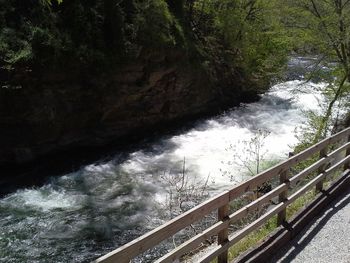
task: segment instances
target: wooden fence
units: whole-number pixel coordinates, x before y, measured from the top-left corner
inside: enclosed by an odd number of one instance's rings
[[[286,207],[314,187],[319,191],[323,190],[325,178],[339,169],[349,172],[350,156],[350,127],[340,132],[320,142],[279,164],[230,189],[182,214],[170,221],[123,246],[95,260],[96,263],[128,263],[134,258],[157,245],[164,240],[170,238],[175,234],[213,212],[217,211],[218,221],[205,230],[185,242],[154,262],[179,262],[183,256],[195,249],[208,239],[216,236],[218,241],[217,247],[201,258],[197,262],[210,262],[217,257],[218,263],[228,263],[228,249],[250,233],[261,226],[276,214],[278,225],[282,224],[286,219]],[[279,185],[267,193],[252,201],[247,205],[231,214],[229,213],[230,203],[244,194],[255,190],[264,183],[279,176]],[[253,222],[229,236],[229,226],[242,218],[278,196],[278,203]],[[309,166],[295,175],[291,175],[290,170],[301,162],[307,160],[314,159],[315,153],[319,157]],[[299,188],[291,192],[301,180],[308,181]],[[308,180],[311,173],[317,173]]]

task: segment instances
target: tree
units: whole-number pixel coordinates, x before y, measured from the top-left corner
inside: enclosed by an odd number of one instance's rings
[[[209,196],[209,175],[204,182],[198,178],[194,175],[189,175],[186,168],[186,159],[184,158],[182,162],[182,168],[177,172],[164,172],[164,174],[160,176],[161,181],[165,184],[166,194],[167,192],[166,198],[165,207],[168,212],[171,219],[188,210],[201,202]]]
[[[298,36],[296,39],[304,46],[312,47],[312,51],[318,53],[323,54],[323,58],[328,61],[334,61],[338,64],[333,72],[336,78],[330,83],[331,89],[326,91],[328,98],[328,103],[321,117],[318,122],[318,126],[312,141],[313,143],[327,136],[327,129],[329,126],[331,117],[337,101],[338,101],[347,94],[347,84],[350,80],[350,18],[348,15],[350,12],[350,1],[346,0],[335,0],[323,1],[307,0],[295,1],[290,0],[283,1],[285,8],[284,24],[288,28],[290,28],[292,33]]]
[[[215,59],[223,61],[229,65],[233,65],[240,68],[251,82],[265,87],[269,85],[271,78],[281,71],[285,62],[290,48],[289,41],[279,20],[277,5],[278,1],[274,0],[270,1],[266,0],[214,0],[210,1],[204,0],[198,0],[194,2],[188,0],[188,5],[191,10],[192,24],[205,46],[205,50],[213,55]],[[222,58],[220,52],[224,54]],[[220,74],[224,74],[221,69]]]
[[[252,176],[256,175],[266,168],[266,156],[268,151],[265,147],[266,138],[270,135],[270,131],[259,129],[255,131],[253,136],[248,140],[239,141],[239,144],[231,144],[226,150],[233,156],[229,162],[223,163],[228,165],[229,169],[225,170],[221,170],[225,176],[229,176],[231,181],[234,181],[236,175],[231,172],[232,167],[238,168],[238,171],[242,172],[242,174]]]
[[[166,200],[161,204],[165,212],[165,218],[168,220],[173,218],[187,211],[197,205],[210,196],[209,190],[210,186],[209,179],[209,174],[205,181],[202,180],[195,175],[188,173],[186,167],[186,160],[184,156],[182,163],[182,167],[175,172],[173,171],[165,172],[160,177],[166,192]],[[210,214],[199,221],[191,225],[183,232],[173,236],[172,241],[175,248],[178,243],[182,243],[187,239],[183,237],[189,238],[197,234],[207,227],[215,222],[216,218],[215,214]],[[213,240],[207,240],[210,244]]]

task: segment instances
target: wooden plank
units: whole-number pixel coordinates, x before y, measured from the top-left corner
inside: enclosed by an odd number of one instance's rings
[[[321,149],[342,139],[349,137],[350,131],[350,127],[322,141],[285,161],[280,164],[275,166],[247,181],[213,198],[194,208],[172,220],[142,236],[96,260],[95,262],[114,262],[118,261],[120,263],[128,262],[133,258],[158,244],[165,239],[170,237],[179,231],[208,214],[212,211],[226,204],[243,193],[251,190],[272,178],[278,174],[289,169],[290,167],[311,156]],[[247,212],[246,210],[242,210],[241,214],[236,214],[235,219]]]
[[[346,162],[348,163],[345,163],[343,169],[344,171],[350,168],[350,162]],[[345,155],[347,156],[350,155],[350,148],[348,148]],[[348,142],[350,142],[350,134],[347,139]]]
[[[290,185],[291,187],[295,187],[299,181],[303,179],[310,174],[315,171],[320,167],[325,164],[327,164],[329,159],[326,157],[324,157],[303,170],[296,175],[292,177],[289,179]]]
[[[313,179],[301,188],[296,192],[291,195],[287,200],[285,203],[288,205],[289,205],[293,202],[298,198],[300,197],[309,190],[313,187],[319,182],[325,178],[327,174],[325,171],[324,173],[320,174]]]
[[[225,228],[229,227],[229,221],[220,221],[218,222],[201,233],[190,239],[173,250],[156,261],[154,262],[157,263],[171,263],[175,261],[180,259],[183,255],[191,251],[196,248],[203,242],[215,235],[220,231]]]
[[[288,189],[288,185],[286,184],[282,184],[277,187],[273,190],[257,199],[240,209],[230,215],[230,223],[232,223],[241,219],[246,216],[251,212],[276,196],[287,189]]]
[[[348,156],[342,160],[325,171],[324,173],[320,174],[299,190],[284,201],[284,202],[280,203],[268,212],[258,219],[233,235],[229,237],[229,241],[228,243],[218,247],[218,248],[203,257],[199,262],[209,263],[223,251],[228,249],[237,242],[260,226],[272,217],[277,214],[284,209],[302,195],[313,187],[322,180],[329,174],[340,168],[344,163],[350,160],[350,156]]]
[[[246,235],[251,232],[264,223],[270,218],[284,209],[298,198],[313,187],[320,181],[324,179],[327,175],[337,169],[348,160],[350,160],[350,155],[348,157],[342,160],[328,169],[323,173],[319,175],[295,193],[290,197],[283,202],[279,204],[274,208],[266,214],[239,232],[234,236],[229,238],[228,244],[219,246],[217,250],[214,251],[202,258],[200,262],[209,262],[219,255],[223,250],[227,249]],[[242,218],[248,214],[249,209],[255,208],[263,202],[265,202],[270,199],[282,192],[288,189],[288,182],[279,186],[272,191],[239,210],[234,213],[230,215],[230,223],[231,223]],[[340,152],[337,150],[332,152],[332,156]]]
[[[237,186],[230,190],[230,200],[244,193],[253,189],[258,185],[273,177],[274,174],[278,171],[282,171],[284,167],[289,167],[289,166],[298,162],[304,158],[309,157],[313,154],[317,152],[318,148],[325,145],[328,145],[335,142],[340,139],[344,136],[344,132],[343,132],[321,142],[313,147],[307,151],[301,152],[300,154],[296,155],[287,161],[279,165],[278,165],[263,173],[260,175],[265,175],[259,177],[259,175]],[[234,218],[242,217],[247,213],[246,208],[244,208],[234,215]],[[322,163],[326,161],[323,159]],[[316,170],[317,168],[312,167]]]
[[[279,212],[277,218],[277,225],[281,225],[285,222],[286,218],[286,208],[285,208]],[[288,178],[288,173],[289,172],[285,171],[284,172],[280,174],[280,184],[283,184],[287,182]],[[286,190],[280,193],[279,196],[279,202],[283,202],[287,199],[288,195],[288,189],[286,189]]]
[[[229,204],[227,204],[222,207],[219,208],[218,213],[218,219],[221,221],[228,221],[229,217]],[[228,227],[223,229],[218,233],[218,245],[223,245],[228,242]],[[228,261],[228,251],[225,251],[219,255],[218,258],[218,263],[227,263]]]
[[[230,190],[230,201],[242,195],[243,193],[254,190],[256,187],[267,181],[281,173],[289,169],[294,165],[310,157],[314,154],[318,152],[322,149],[346,137],[350,134],[350,127],[346,129],[326,139],[325,139],[309,148],[295,155],[283,162],[261,173],[246,181],[241,183]]]
[[[114,262],[127,263],[133,258],[158,244],[162,241],[170,237],[179,231],[202,218],[214,210],[228,203],[229,201],[229,193],[230,192],[226,191],[221,194],[209,200],[177,217],[157,228],[136,239],[117,249],[99,258],[94,262],[99,263],[101,262],[106,263],[110,263]]]
[[[231,236],[229,238],[229,242],[224,245],[220,246],[219,246],[213,251],[203,257],[198,261],[204,263],[209,263],[214,259],[221,253],[226,250],[227,250],[233,245],[250,233],[259,227],[279,212],[285,207],[285,203],[280,203],[262,216],[241,230],[235,233]]]
[[[301,196],[307,191],[309,190],[328,175],[332,173],[336,170],[340,168],[342,165],[350,160],[350,156],[347,156],[347,157],[343,159],[331,167],[325,170],[324,172],[313,179],[300,189],[296,192],[291,195],[288,199],[286,203],[288,205],[295,201],[295,200]]]
[[[199,262],[209,262],[218,256],[223,251],[228,250],[233,244],[237,242],[252,231],[254,230],[280,211],[287,205],[281,203],[258,219],[243,229],[239,231],[229,238],[229,243],[219,246],[216,250],[212,251],[209,255],[205,255]],[[247,215],[251,210],[257,207],[276,196],[280,193],[288,189],[288,184],[282,184],[274,189],[274,190],[256,200],[250,204],[230,215],[230,221],[231,223],[240,219]]]
[[[349,162],[350,160],[350,155],[347,156],[343,159],[337,163],[326,170],[325,172],[327,175],[332,173],[336,170],[340,168],[340,166],[341,166]]]
[[[349,152],[348,156],[350,153],[350,142],[348,142],[346,143],[340,147],[336,149],[330,153],[329,152],[328,157],[332,158],[337,156],[340,153],[344,151]]]
[[[158,263],[168,263],[173,262],[178,259],[186,253],[187,253],[194,249],[204,241],[212,236],[216,235],[220,230],[228,226],[232,223],[242,218],[255,209],[260,207],[264,204],[280,194],[282,192],[289,188],[287,184],[283,184],[276,187],[276,188],[264,195],[255,200],[246,206],[229,215],[229,221],[221,221],[194,237],[192,238],[164,256],[160,259],[155,262]]]
[[[324,179],[320,181],[316,184],[316,190],[317,192],[321,192],[323,190],[324,180]],[[327,155],[328,147],[326,147],[321,150],[319,155],[320,159],[327,157]],[[325,171],[326,165],[327,164],[324,164],[320,166],[317,171],[319,175]]]
[[[350,127],[349,127],[345,129],[344,129],[341,131],[335,134],[330,137],[331,141],[331,143],[334,143],[349,136],[350,136]]]
[[[346,144],[340,147],[329,154],[328,155],[327,157],[324,157],[311,165],[296,175],[289,179],[290,185],[292,187],[294,187],[297,183],[297,182],[301,180],[311,173],[315,171],[320,167],[323,165],[327,165],[334,158],[340,153],[348,149],[350,149],[350,143],[346,143]]]

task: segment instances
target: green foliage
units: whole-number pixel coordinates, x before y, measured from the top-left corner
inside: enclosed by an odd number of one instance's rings
[[[280,10],[284,13],[284,21],[285,27],[289,29],[290,35],[295,36],[295,45],[299,50],[302,49],[321,54],[330,61],[336,60],[346,73],[345,74],[350,77],[349,71],[350,59],[348,55],[350,51],[350,19],[348,15],[350,11],[350,2],[337,0],[327,1],[303,0],[299,1],[287,0]]]
[[[294,151],[299,152],[329,136],[336,131],[337,126],[350,110],[349,100],[350,90],[350,83],[345,81],[346,76],[343,76],[341,81],[338,77],[326,85],[315,88],[315,93],[320,94],[319,106],[320,110],[307,110],[303,112],[306,117],[306,120],[304,124],[296,129],[296,136],[299,142]],[[337,75],[336,71],[332,71],[335,77]]]
[[[220,169],[224,176],[228,176],[231,181],[235,181],[237,176],[238,176],[237,171],[242,175],[242,182],[245,176],[254,176],[276,164],[279,160],[268,159],[267,157],[268,151],[265,145],[267,137],[270,135],[270,131],[259,129],[253,132],[253,136],[248,140],[237,141],[239,143],[231,144],[228,148],[224,149],[232,156],[232,161],[222,162],[225,165],[229,167],[226,169]],[[231,173],[233,169],[234,173]]]
[[[242,252],[246,251],[268,236],[277,226],[277,218],[275,215],[274,217],[270,219],[261,227],[245,237],[234,245],[229,249],[229,259],[232,260],[238,257]]]
[[[271,18],[277,17],[275,11],[272,1],[251,1],[247,5],[246,1],[235,1],[233,6],[222,10],[218,15],[217,22],[217,26],[223,35],[226,43],[234,49],[239,49],[246,69],[251,72],[258,72],[267,68],[272,69],[277,61],[274,59],[283,57],[284,51],[288,49],[288,42],[283,33],[277,20]],[[227,1],[226,6],[233,1]]]
[[[277,1],[269,1],[265,0],[251,1],[214,0],[210,1],[198,0],[195,6],[197,17],[195,17],[196,22],[203,32],[208,34],[207,41],[219,43],[226,52],[227,62],[242,69],[245,75],[251,80],[257,83],[262,82],[266,86],[272,77],[282,69],[290,49],[290,40],[286,35],[279,18]]]
[[[59,1],[44,0],[40,1],[30,0],[25,2],[16,0],[0,0],[1,7],[0,14],[0,21],[2,26],[0,33],[0,63],[2,68],[18,68],[22,65],[49,68],[65,68],[70,67],[82,68],[99,65],[119,64],[128,59],[136,56],[141,47],[164,47],[173,46],[184,47],[185,39],[182,27],[175,16],[171,13],[165,0],[154,0],[142,1],[138,0],[126,1],[107,0],[89,1]]]
[[[149,46],[160,46],[169,45],[174,46],[179,45],[181,46],[185,41],[183,30],[179,23],[177,19],[170,11],[168,5],[165,0],[153,0],[149,1],[140,1],[137,3],[139,14],[137,18],[137,23],[139,26],[139,34],[141,42]]]
[[[277,1],[259,0],[255,1],[211,0],[180,0],[99,0],[95,1],[29,0],[24,2],[17,0],[1,0],[0,21],[3,26],[0,32],[0,60],[2,68],[20,69],[24,67],[51,69],[63,68],[68,70],[72,69],[97,68],[101,66],[119,65],[138,56],[142,50],[176,48],[185,51],[200,64],[205,65],[210,74],[218,79],[230,78],[228,85],[236,81],[238,73],[243,78],[265,87],[282,67],[289,49],[289,40],[285,35],[277,14]]]
[[[10,28],[3,28],[1,32],[0,39],[0,52],[2,63],[11,64],[19,63],[27,61],[32,57],[32,52],[30,43],[24,39],[18,38],[16,31]]]
[[[186,160],[184,157],[182,164],[182,168],[178,167],[171,171],[167,172],[160,176],[162,182],[166,191],[166,200],[161,204],[167,213],[166,217],[171,219],[183,213],[197,205],[207,198],[209,197],[209,175],[205,181],[204,181],[199,178],[195,175],[189,175],[186,166]],[[178,172],[174,172],[175,169]]]
[[[300,145],[309,145],[318,141],[328,136],[337,129],[337,126],[340,119],[344,118],[344,114],[350,110],[348,103],[349,97],[350,65],[350,44],[349,40],[350,36],[350,20],[348,14],[350,11],[350,1],[319,1],[309,0],[295,1],[287,0],[283,9],[285,14],[284,19],[284,24],[289,30],[290,34],[295,36],[296,49],[322,54],[324,62],[332,62],[337,61],[336,65],[333,64],[331,74],[322,74],[320,78],[329,84],[320,92],[323,96],[322,108],[322,112],[307,112],[308,120],[307,125],[303,127]]]
[[[350,11],[350,2],[338,0],[326,1],[305,0],[297,1],[288,0],[280,7],[283,14],[283,22],[289,33],[295,39],[293,43],[298,52],[302,51],[311,53],[321,54],[325,64],[332,62],[332,71],[318,73],[320,78],[328,84],[318,92],[324,97],[320,103],[321,108],[320,112],[307,111],[308,122],[302,128],[299,138],[301,143],[296,148],[303,148],[317,142],[333,133],[337,128],[339,122],[350,109],[348,104],[349,98],[350,64],[350,19],[348,15]]]
[[[306,192],[306,193],[297,199],[290,205],[287,207],[286,216],[287,220],[291,219],[294,216],[302,209],[312,202],[315,199],[316,193],[314,190],[313,190]]]

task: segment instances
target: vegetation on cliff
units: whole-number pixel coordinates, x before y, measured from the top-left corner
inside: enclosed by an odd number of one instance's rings
[[[110,136],[124,135],[139,128],[203,113],[208,109],[217,109],[238,104],[244,97],[250,99],[263,92],[283,69],[288,55],[292,51],[319,54],[327,63],[336,62],[335,70],[321,76],[331,84],[322,92],[328,97],[323,114],[310,113],[312,121],[310,130],[305,132],[313,135],[307,140],[312,143],[327,135],[337,119],[332,116],[336,107],[348,107],[347,101],[350,58],[349,30],[350,22],[346,15],[349,11],[350,2],[341,0],[323,1],[304,0],[299,1],[263,0],[75,0],[0,0],[0,135],[5,139],[3,152],[35,152],[32,145],[43,144],[43,148],[56,148],[60,141],[65,146],[85,138],[94,138],[105,143]],[[31,134],[20,143],[15,135],[25,127]],[[51,134],[47,130],[42,135],[43,127],[52,127]],[[74,134],[66,139],[70,131]]]
[[[216,79],[229,78],[228,85],[240,78],[250,81],[253,86],[266,87],[275,74],[280,71],[288,53],[288,40],[283,33],[277,10],[278,1],[256,0],[252,1],[186,0],[149,0],[145,1],[133,0],[64,1],[38,0],[21,1],[17,0],[1,1],[0,22],[2,26],[0,33],[0,63],[3,77],[14,72],[33,71],[39,72],[44,69],[89,71],[104,70],[111,66],[121,66],[124,62],[137,58],[143,50],[176,48],[185,52],[193,62],[201,65]]]
[[[345,117],[350,111],[349,99],[350,89],[350,20],[347,15],[350,11],[350,2],[342,0],[322,1],[308,0],[294,1],[290,0],[285,2],[282,11],[285,14],[283,20],[285,28],[288,28],[289,34],[293,34],[295,37],[294,47],[305,52],[311,53],[319,55],[319,60],[312,75],[318,75],[327,85],[320,91],[324,98],[323,106],[321,112],[308,112],[309,121],[306,127],[302,130],[301,139],[303,147],[310,145],[328,136],[337,130],[339,125]],[[317,66],[321,64],[331,69],[326,71],[321,67]]]

